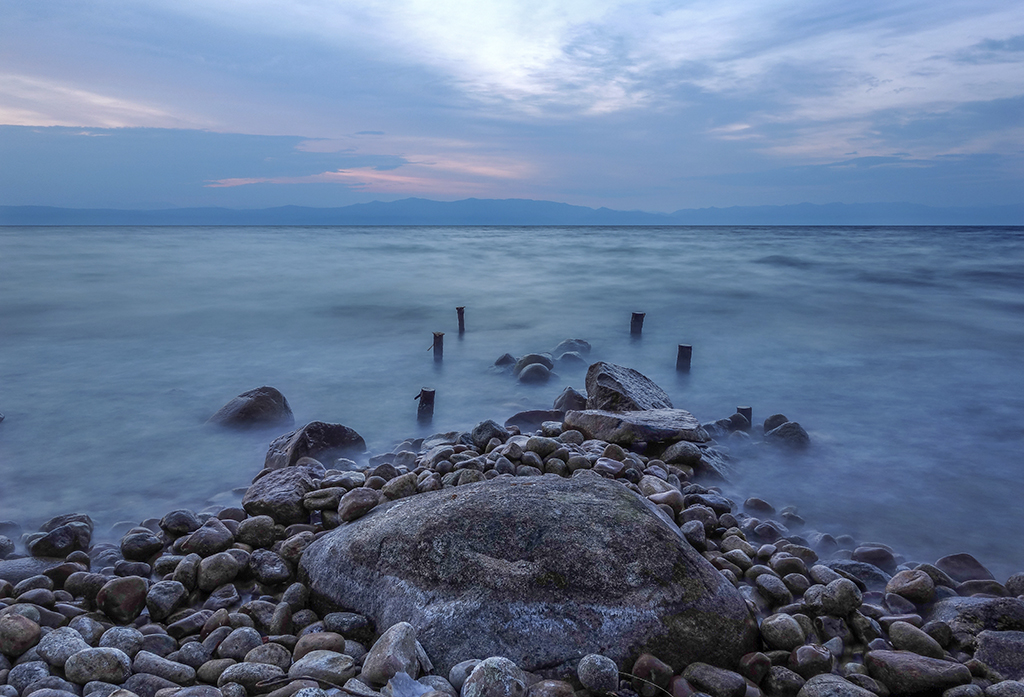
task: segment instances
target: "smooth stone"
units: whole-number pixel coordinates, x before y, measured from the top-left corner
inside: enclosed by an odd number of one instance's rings
[[[240,429],[253,428],[290,427],[294,425],[294,418],[291,408],[283,394],[274,387],[263,386],[242,393],[231,400],[210,417],[208,422],[227,427]]]
[[[970,683],[972,677],[969,669],[962,664],[926,657],[903,651],[873,650],[866,653],[865,662],[871,676],[885,685],[895,694],[915,695],[941,692],[949,688]]]
[[[886,572],[872,564],[844,559],[833,559],[822,564],[834,570],[839,571],[854,577],[864,584],[868,591],[883,591],[891,578]]]
[[[80,634],[72,628],[62,627],[53,630],[42,637],[36,647],[37,653],[51,666],[62,669],[70,656],[82,650],[90,648]]]
[[[376,490],[366,487],[358,487],[351,490],[343,496],[339,505],[339,516],[342,521],[348,522],[361,517],[377,506],[380,501],[380,496]]]
[[[360,454],[366,450],[365,440],[352,429],[340,424],[334,424],[317,421],[313,421],[296,430],[278,437],[270,444],[264,465],[264,469],[277,469],[294,466],[300,458],[307,457],[323,462],[329,462],[349,454]]]
[[[483,660],[474,669],[464,683],[461,690],[461,697],[525,697],[527,690],[527,678],[524,672],[512,661],[505,657],[495,656]],[[580,660],[581,664],[587,657]]]
[[[577,669],[577,675],[584,688],[596,693],[602,693],[615,692],[619,685],[619,677],[617,665],[611,658],[598,654],[589,654],[580,659]]]
[[[98,646],[102,648],[115,648],[122,651],[132,659],[141,650],[144,643],[144,636],[138,629],[131,627],[120,627],[116,626],[105,631],[99,640]]]
[[[288,676],[293,679],[306,678],[321,680],[340,685],[349,679],[355,677],[358,669],[352,657],[338,652],[327,650],[314,650],[293,663],[288,670]]]
[[[798,422],[791,421],[782,424],[764,434],[764,439],[766,443],[774,443],[793,448],[806,448],[810,443],[810,438],[807,432]]]
[[[959,553],[945,556],[935,562],[935,566],[958,583],[974,580],[994,580],[994,575],[971,555],[966,553]]]
[[[543,365],[538,363],[533,363],[524,368],[518,375],[518,382],[525,384],[545,384],[551,379],[552,373],[550,369]]]
[[[72,682],[83,685],[91,681],[100,681],[113,684],[122,684],[131,674],[131,658],[124,652],[119,649],[111,647],[100,647],[81,650],[68,658],[64,666],[64,672],[67,679]]]
[[[650,652],[677,660],[678,668],[696,659],[727,665],[755,648],[756,627],[739,592],[687,543],[677,528],[666,523],[652,503],[616,483],[582,470],[585,476],[519,478],[505,477],[444,491],[427,493],[382,506],[351,524],[332,530],[308,547],[301,561],[302,576],[308,581],[314,604],[344,605],[369,615],[378,626],[390,626],[403,617],[415,617],[417,637],[433,661],[445,672],[468,655],[503,655],[529,671],[542,666],[557,672],[590,647],[610,646],[609,659],[627,661],[629,646],[640,652],[654,636]],[[634,596],[633,584],[624,585],[616,569],[628,561],[642,593]],[[616,616],[614,624],[601,619]]]
[[[19,656],[37,644],[41,634],[41,629],[38,623],[19,614],[9,613],[0,616],[0,652],[9,656]]]
[[[924,570],[915,569],[899,571],[895,574],[886,585],[886,592],[898,595],[916,604],[924,604],[930,602],[935,594],[935,584],[932,578]]]
[[[743,697],[746,692],[746,683],[742,676],[737,673],[700,662],[693,662],[688,665],[682,673],[682,677],[698,689],[713,697]]]
[[[830,674],[819,674],[808,679],[797,693],[797,697],[876,697],[875,693],[857,685],[838,675]]]
[[[217,686],[222,688],[229,683],[237,683],[244,687],[249,694],[257,694],[257,683],[285,677],[286,673],[278,666],[262,663],[236,663],[225,668],[217,679]]]
[[[769,616],[762,621],[760,629],[764,641],[771,649],[791,651],[804,643],[805,639],[805,633],[799,622],[790,615],[780,613]]]
[[[251,627],[239,627],[232,630],[228,635],[217,647],[215,653],[218,658],[230,658],[243,662],[247,653],[255,647],[262,645],[263,641],[259,632]]]
[[[201,527],[187,537],[180,547],[180,552],[187,557],[182,563],[186,563],[188,556],[194,553],[203,558],[226,550],[234,543],[234,535],[219,518],[210,518],[204,522]],[[188,588],[188,583],[178,577],[176,569],[175,579],[180,581]],[[198,571],[198,560],[196,560],[195,572]]]
[[[910,651],[920,655],[938,659],[942,659],[945,653],[937,641],[922,630],[906,622],[899,621],[891,623],[888,629],[890,641],[897,650]]]
[[[135,657],[132,664],[132,672],[151,674],[172,682],[178,685],[187,686],[195,682],[196,670],[190,666],[176,662],[146,651],[140,651]]]
[[[605,362],[596,362],[589,367],[586,377],[587,409],[620,412],[653,409],[671,409],[673,405],[667,394],[650,379],[633,369]]]

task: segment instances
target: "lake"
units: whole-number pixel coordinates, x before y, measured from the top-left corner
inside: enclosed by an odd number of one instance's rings
[[[88,512],[101,539],[114,522],[160,516],[173,508],[236,504],[238,493],[260,469],[272,432],[232,432],[209,426],[204,421],[234,395],[265,384],[284,392],[299,424],[314,420],[344,423],[364,436],[372,453],[387,450],[405,437],[470,427],[484,419],[504,420],[520,409],[546,408],[567,384],[583,391],[583,371],[563,374],[545,386],[523,386],[489,368],[501,354],[551,350],[562,338],[583,337],[594,346],[590,358],[632,366],[661,385],[677,405],[710,422],[749,404],[757,422],[779,411],[806,427],[813,441],[806,453],[741,458],[726,493],[761,496],[777,506],[796,505],[810,528],[889,544],[918,562],[969,550],[1001,578],[1024,568],[1024,228],[550,227],[268,227],[36,228],[0,227],[0,450],[0,516],[34,527],[56,513]],[[432,426],[417,425],[415,397],[423,386],[437,390]],[[675,373],[676,345],[693,345],[692,372]],[[434,331],[446,331],[444,362],[438,367],[428,350]],[[631,312],[646,311],[643,337],[631,340],[628,324]],[[467,333],[458,335],[455,306],[466,306]]]

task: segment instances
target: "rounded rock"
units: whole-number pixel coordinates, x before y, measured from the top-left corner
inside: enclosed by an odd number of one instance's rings
[[[64,667],[65,675],[69,681],[82,685],[95,680],[115,684],[122,684],[131,674],[131,660],[127,654],[119,649],[110,647],[84,649],[69,657]]]
[[[41,633],[39,624],[25,616],[13,613],[0,616],[0,652],[9,656],[19,656],[38,643]]]
[[[473,670],[463,685],[461,691],[461,697],[525,697],[528,685],[525,673],[510,659],[502,657],[490,657],[480,662]]]

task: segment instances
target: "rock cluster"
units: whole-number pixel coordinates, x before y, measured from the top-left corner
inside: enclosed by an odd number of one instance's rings
[[[910,562],[886,545],[810,531],[796,512],[753,497],[737,503],[698,477],[714,446],[680,439],[655,454],[588,437],[565,422],[547,423],[533,434],[484,421],[471,431],[407,440],[362,467],[347,459],[332,460],[332,433],[351,443],[347,431],[319,427],[277,440],[240,506],[201,512],[177,510],[128,530],[118,544],[96,543],[88,515],[60,515],[20,539],[30,558],[0,548],[0,697],[243,697],[266,694],[275,697],[566,697],[609,693],[645,697],[817,695],[999,697],[1024,694],[1024,573],[1000,583],[970,554],[950,555],[931,564]],[[635,616],[657,606],[660,590],[682,602],[658,621],[676,622],[688,640],[682,644],[655,630],[636,642],[599,644],[567,628],[605,595],[626,598]],[[441,646],[423,613],[388,614],[388,592],[441,605],[522,610],[526,628],[535,627],[534,653],[526,632],[510,643],[494,642],[467,613]],[[347,571],[357,584],[325,588],[322,568],[342,560],[363,567]],[[607,613],[590,615],[613,637],[630,613],[609,603]],[[539,659],[549,629],[539,622],[553,618],[562,623],[554,660]],[[556,604],[568,598],[582,611],[576,619],[557,614]],[[17,528],[0,522],[6,540]],[[590,592],[590,606],[571,594]]]

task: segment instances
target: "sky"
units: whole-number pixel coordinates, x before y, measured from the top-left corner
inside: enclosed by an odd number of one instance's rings
[[[414,196],[434,199],[529,198],[629,210],[670,211],[686,208],[802,203],[907,202],[938,206],[986,206],[1024,203],[1024,7],[1019,0],[865,0],[830,2],[795,0],[637,0],[174,0],[0,0],[0,204],[101,208],[333,206]]]

